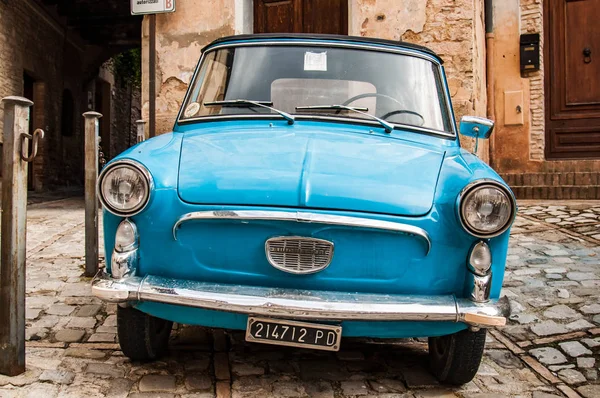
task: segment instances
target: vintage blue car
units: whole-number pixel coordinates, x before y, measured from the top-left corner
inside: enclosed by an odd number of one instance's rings
[[[118,304],[118,338],[124,354],[134,360],[153,360],[166,352],[172,322],[246,331],[247,341],[337,351],[346,337],[365,336],[375,338],[429,337],[431,370],[443,382],[459,385],[475,376],[483,353],[486,328],[505,324],[505,306],[499,302],[510,230],[517,209],[510,189],[489,166],[461,147],[441,58],[427,48],[399,42],[342,35],[237,35],[216,40],[204,49],[172,132],[143,142],[123,153],[106,166],[99,177],[98,194],[103,205],[107,267],[92,282],[94,296]],[[478,139],[488,138],[494,124],[485,118],[463,117],[459,132]]]

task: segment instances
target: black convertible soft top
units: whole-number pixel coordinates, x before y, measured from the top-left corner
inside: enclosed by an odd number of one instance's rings
[[[247,34],[228,36],[216,39],[201,50],[204,51],[208,48],[214,45],[234,41],[259,40],[257,41],[275,39],[279,40],[284,39],[307,39],[327,41],[350,42],[370,44],[379,44],[401,48],[416,50],[426,53],[434,57],[441,63],[444,61],[432,50],[424,46],[406,42],[367,37],[326,34],[311,34],[289,33],[264,33],[260,34]]]

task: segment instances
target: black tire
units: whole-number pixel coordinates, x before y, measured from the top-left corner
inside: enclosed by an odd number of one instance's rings
[[[134,308],[128,307],[125,308],[117,307],[117,328],[120,346],[124,354],[132,360],[137,361],[149,361],[157,359],[164,355],[167,351],[169,338],[173,323],[144,313]]]
[[[430,337],[428,341],[429,349],[429,355],[431,371],[441,382],[454,385],[461,385],[467,383],[473,379],[479,368],[482,358],[484,350],[486,335],[486,329],[481,329],[476,332],[466,330],[450,335],[438,337]]]

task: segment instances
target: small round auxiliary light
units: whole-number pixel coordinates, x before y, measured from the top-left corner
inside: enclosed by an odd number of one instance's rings
[[[115,239],[115,251],[120,252],[129,251],[137,248],[138,242],[137,228],[135,224],[128,219],[124,219],[119,225],[116,232]]]
[[[483,241],[479,241],[479,242],[475,244],[471,250],[468,261],[468,267],[471,272],[479,276],[485,276],[488,272],[491,267],[492,262],[492,258],[491,251],[487,243]]]

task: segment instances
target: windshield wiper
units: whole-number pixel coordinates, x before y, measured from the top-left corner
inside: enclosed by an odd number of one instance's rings
[[[229,100],[206,102],[202,104],[205,106],[255,106],[265,108],[277,113],[287,120],[290,125],[295,122],[295,117],[285,112],[272,107],[273,103],[269,101],[257,101],[242,99],[236,99],[234,100]]]
[[[346,110],[353,111],[366,116],[379,122],[384,128],[387,133],[391,133],[395,127],[392,124],[382,119],[370,114],[364,111],[368,111],[368,108],[351,107],[344,105],[313,105],[311,106],[300,106],[296,107],[296,110],[319,110],[338,109],[342,109]]]

